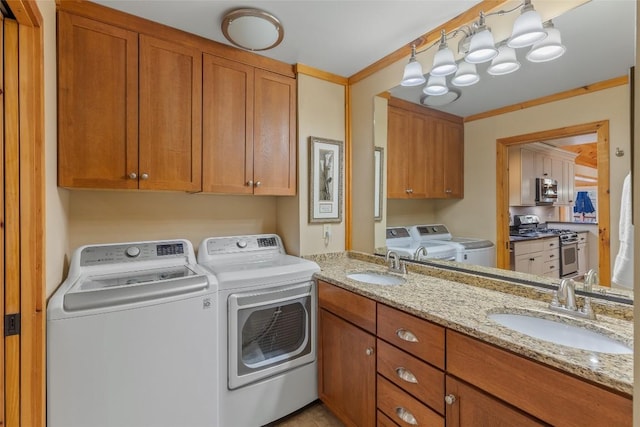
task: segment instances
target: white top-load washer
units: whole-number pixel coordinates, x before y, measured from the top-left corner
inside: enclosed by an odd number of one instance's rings
[[[414,260],[434,259],[455,261],[456,253],[456,249],[447,243],[431,241],[419,242],[414,241],[409,231],[406,227],[388,227],[386,230],[386,246],[388,251],[392,251],[396,253],[402,258]],[[424,247],[426,252],[418,252],[419,247]]]
[[[315,282],[311,276],[321,268],[314,262],[286,254],[281,239],[275,234],[252,235],[208,238],[201,243],[198,253],[198,262],[216,276],[219,283],[219,371],[222,380],[219,384],[219,425],[226,427],[259,427],[294,412],[317,399],[316,320],[317,302]]]
[[[428,224],[424,225],[416,225],[409,227],[410,234],[416,243],[437,242],[446,243],[452,246],[456,249],[455,261],[463,263],[491,267],[495,267],[496,260],[495,247],[494,243],[488,240],[475,238],[457,237],[452,236],[446,226],[442,224]]]
[[[68,277],[50,298],[47,309],[47,427],[69,427],[216,426],[217,406],[217,285],[215,278],[198,265],[191,243],[185,239],[81,246],[73,253]]]

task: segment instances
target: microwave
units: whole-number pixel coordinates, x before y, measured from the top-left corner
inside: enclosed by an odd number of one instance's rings
[[[548,205],[553,203],[557,201],[558,197],[558,184],[555,179],[545,178],[536,178],[536,204],[541,205]]]

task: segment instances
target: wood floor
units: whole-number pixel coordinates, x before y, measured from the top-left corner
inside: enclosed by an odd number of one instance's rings
[[[288,416],[273,423],[269,424],[264,427],[345,427],[320,401],[317,401]]]

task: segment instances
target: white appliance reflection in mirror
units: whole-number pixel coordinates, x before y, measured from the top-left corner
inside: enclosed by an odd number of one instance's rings
[[[414,241],[406,227],[387,227],[386,232],[386,245],[387,249],[396,253],[402,258],[415,260],[430,259],[434,259],[451,261],[455,261],[456,249],[452,246],[446,243],[438,242],[430,242],[418,243]],[[424,247],[426,254],[418,249]]]
[[[259,427],[294,412],[317,399],[316,318],[317,305],[315,283],[311,276],[320,269],[317,263],[286,254],[281,239],[275,234],[254,235],[206,238],[199,246],[198,262],[213,273],[219,282],[218,307],[219,311],[218,326],[220,351],[218,369],[223,380],[219,384],[219,426]]]

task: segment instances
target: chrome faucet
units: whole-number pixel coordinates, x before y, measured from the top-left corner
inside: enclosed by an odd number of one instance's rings
[[[425,247],[423,246],[419,246],[416,250],[414,254],[414,259],[416,260],[420,260],[420,256],[423,255],[425,258],[427,255],[427,251]]]
[[[385,258],[389,265],[389,271],[402,274],[406,274],[407,271],[405,262],[402,261],[397,253],[391,250],[388,250]]]
[[[554,293],[553,300],[549,305],[549,309],[578,317],[593,319],[596,318],[591,306],[590,298],[585,295],[585,303],[581,309],[578,308],[576,303],[575,288],[575,282],[571,279],[563,279]]]
[[[598,273],[595,269],[591,269],[585,274],[584,279],[584,283],[583,290],[586,292],[592,292],[593,290],[593,285],[598,285],[599,279]]]

